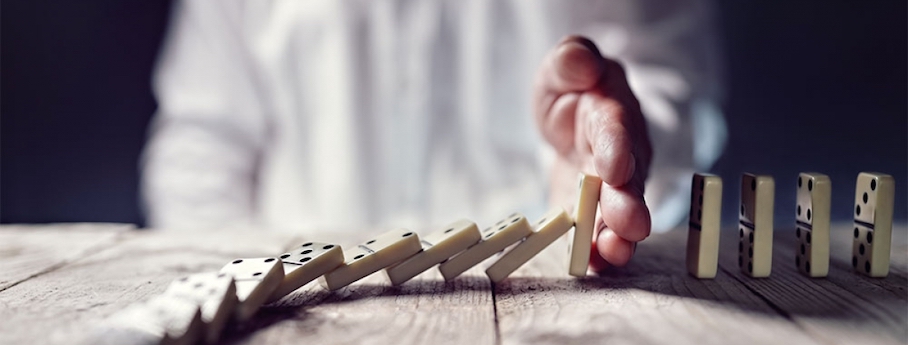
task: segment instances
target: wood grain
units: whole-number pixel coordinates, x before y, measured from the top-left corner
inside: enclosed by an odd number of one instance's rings
[[[792,320],[815,338],[829,344],[849,344],[862,343],[885,344],[903,344],[908,335],[905,326],[908,322],[908,302],[905,295],[905,275],[897,271],[885,279],[870,278],[852,273],[850,263],[850,243],[845,254],[840,243],[831,247],[832,253],[829,277],[812,279],[802,275],[797,270],[794,263],[796,240],[792,229],[777,229],[774,238],[772,275],[767,279],[752,279],[741,273],[736,265],[737,249],[737,235],[729,230],[723,238],[720,253],[720,266],[723,271],[742,283],[767,302],[782,315]],[[850,236],[845,235],[848,225],[840,224],[833,228],[831,236],[833,242],[850,241]],[[893,257],[900,257],[906,253],[893,252]],[[845,264],[843,260],[847,254],[849,264]]]
[[[609,343],[656,344],[671,343],[694,344],[725,344],[742,342],[761,344],[795,343],[812,345],[817,342],[774,310],[740,283],[720,272],[714,280],[700,280],[688,275],[685,266],[686,232],[675,231],[666,234],[654,235],[639,245],[634,260],[625,268],[611,270],[602,276],[578,280],[551,273],[564,271],[566,248],[561,246],[549,248],[495,289],[501,336],[504,344],[567,343]]]
[[[118,235],[135,226],[125,224],[81,224],[61,224],[40,226],[32,225],[10,225],[0,226],[0,292],[25,280],[61,267],[66,263],[84,256],[93,251],[99,250],[113,244],[116,240]]]
[[[73,261],[55,270],[22,282],[0,293],[0,339],[3,344],[20,344],[37,342],[47,344],[71,344],[86,338],[104,318],[130,304],[161,293],[172,280],[193,273],[216,270],[234,258],[280,251],[292,242],[292,236],[277,234],[258,234],[254,232],[194,232],[190,233],[155,231],[133,231],[122,235],[123,239],[114,246]],[[82,234],[87,237],[97,236],[94,230]],[[63,232],[72,230],[58,229],[50,231]]]

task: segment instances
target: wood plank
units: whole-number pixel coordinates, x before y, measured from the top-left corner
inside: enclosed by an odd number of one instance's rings
[[[762,344],[815,344],[819,343],[755,295],[744,286],[721,271],[714,280],[700,280],[688,275],[685,266],[686,230],[654,235],[639,245],[634,260],[625,268],[611,270],[603,276],[573,279],[566,276],[566,241],[554,244],[495,288],[499,327],[503,344],[544,343],[634,343],[711,344],[747,343]]]
[[[58,268],[69,262],[111,245],[115,242],[119,234],[135,227],[129,224],[96,224],[77,223],[73,224],[29,225],[8,225],[0,226],[0,292],[23,281]]]
[[[846,253],[841,242],[851,240],[850,236],[843,236],[851,226],[840,224],[834,227],[831,239],[835,244],[831,246],[833,254],[828,279],[812,279],[799,274],[794,264],[795,236],[791,233],[793,229],[778,229],[774,235],[773,268],[771,277],[767,279],[753,279],[741,274],[737,266],[737,235],[724,236],[720,253],[720,266],[722,270],[741,282],[816,338],[830,344],[872,343],[877,344],[903,344],[908,335],[905,326],[908,321],[908,305],[904,293],[905,275],[896,271],[884,280],[864,277],[851,272],[850,261],[850,243]],[[847,255],[847,265],[843,260]],[[881,287],[888,285],[890,289]],[[903,254],[895,253],[897,257]]]
[[[259,256],[271,253],[277,254],[296,240],[292,235],[247,231],[191,232],[133,231],[123,234],[124,239],[112,247],[73,261],[58,269],[22,282],[0,293],[0,339],[0,343],[31,343],[37,341],[46,344],[73,344],[90,335],[90,330],[106,317],[132,303],[162,292],[170,281],[187,274],[215,270],[236,257]],[[88,229],[82,235],[92,237],[96,231]],[[28,240],[37,245],[36,240]]]
[[[310,284],[271,306],[266,307],[251,323],[228,334],[228,342],[242,344],[293,344],[306,343],[313,344],[330,343],[359,344],[494,344],[496,340],[493,299],[490,282],[478,268],[471,269],[458,279],[446,284],[438,270],[433,268],[399,287],[391,287],[384,273],[377,273],[336,292],[329,292],[314,283]],[[367,240],[361,233],[329,240],[322,234],[318,240],[336,243],[351,243],[350,238]]]

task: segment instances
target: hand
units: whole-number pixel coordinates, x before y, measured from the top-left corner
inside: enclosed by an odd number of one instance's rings
[[[599,176],[603,181],[590,261],[591,266],[597,273],[610,265],[623,266],[631,259],[637,243],[649,235],[651,226],[650,214],[643,198],[644,185],[652,158],[652,148],[639,103],[629,87],[624,70],[617,62],[603,57],[593,42],[581,36],[567,36],[547,56],[538,72],[534,88],[534,109],[536,122],[543,136],[554,148],[558,156],[552,171],[551,190],[553,204],[568,205],[576,200],[576,183],[578,172]]]

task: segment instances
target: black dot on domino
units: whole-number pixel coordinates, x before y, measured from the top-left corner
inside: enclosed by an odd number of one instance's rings
[[[812,191],[812,188],[813,184],[812,180],[809,180],[808,183],[808,191]]]
[[[865,192],[864,191],[862,198],[863,202],[866,204],[868,201],[868,194]]]
[[[745,209],[743,203],[740,207],[740,214],[743,215],[745,214]]]
[[[870,265],[869,261],[867,261],[864,266],[865,270],[866,273],[870,273]]]
[[[503,225],[497,229],[500,230],[498,231],[505,229],[507,225]]]
[[[188,279],[188,277],[184,277],[178,280],[181,282],[186,282]]]
[[[748,256],[749,258],[753,258],[753,247],[749,247],[748,250]]]
[[[798,186],[799,188],[802,187],[802,179],[800,176],[798,179]]]
[[[804,255],[806,251],[805,249],[805,245],[802,243],[800,246],[800,252],[803,256]]]
[[[811,210],[808,208],[806,213],[808,221],[809,220],[811,220],[811,215],[812,217]]]
[[[859,253],[862,255],[864,255],[865,251],[865,248],[863,244],[860,244],[859,247]]]
[[[309,261],[312,259],[309,257],[304,257],[299,260],[300,263],[304,263]]]
[[[872,243],[873,239],[873,232],[868,232],[866,238],[867,236],[867,243],[870,244]]]
[[[487,239],[493,236],[494,234],[494,232],[491,232],[487,234],[486,233],[485,238],[487,238]]]
[[[752,264],[750,261],[748,264],[748,273],[751,273],[752,275],[753,269]]]
[[[874,178],[872,181],[871,179],[871,183],[870,186],[872,191],[875,191],[876,185],[876,181]]]
[[[796,237],[799,238],[801,237],[801,232],[800,228],[796,228]]]
[[[857,258],[858,257],[854,256],[852,258],[852,266],[855,268],[857,268]]]
[[[354,260],[356,260],[360,259],[364,257],[364,254],[358,254],[360,255],[356,255],[354,258]]]
[[[267,263],[275,261],[275,258],[268,258],[263,261]]]
[[[810,244],[812,239],[812,237],[810,232],[806,232],[806,240],[808,244]]]
[[[235,260],[231,263],[234,264],[238,264],[243,262],[243,260],[242,259],[239,259]]]
[[[538,220],[538,224],[542,224],[547,220],[546,218],[542,218],[539,222]]]
[[[291,255],[287,253],[284,254],[283,253],[280,257],[281,259],[285,259],[289,257]]]
[[[742,238],[744,237],[744,232],[743,227],[741,228],[739,228],[739,237]]]
[[[226,274],[224,273],[220,273],[216,276],[219,278],[222,278],[226,276]]]
[[[261,272],[256,272],[251,275],[253,276],[258,276],[262,274]]]
[[[408,232],[404,234],[403,233],[402,237],[408,237],[413,235],[413,233],[412,232]]]
[[[334,245],[327,245],[323,247],[323,250],[328,250],[334,248]]]
[[[809,260],[806,260],[805,263],[805,270],[809,273],[811,271],[810,268],[810,264]]]
[[[854,237],[856,240],[859,236],[859,229],[856,227],[855,226],[854,233]]]
[[[455,228],[450,228],[446,230],[445,229],[444,233],[449,233],[453,231],[454,229]]]
[[[367,244],[367,245],[375,243],[376,240],[372,239],[374,240],[371,240],[365,243]]]
[[[510,223],[515,223],[520,220],[520,217],[516,217],[510,221],[512,222]]]
[[[302,255],[305,255],[311,253],[312,251],[311,249],[307,249],[299,253]]]
[[[302,245],[300,246],[302,247],[306,247],[311,246],[314,244],[311,242],[307,242],[309,243],[306,243]]]
[[[801,206],[799,205],[798,204],[796,212],[799,217],[801,214]]]
[[[198,289],[204,286],[203,285],[201,282],[199,282],[197,283],[193,286],[193,288]]]
[[[860,205],[856,205],[855,209],[855,213],[856,215],[860,215],[861,214],[861,210]]]
[[[753,243],[754,241],[754,234],[755,233],[751,232],[749,234],[749,239],[750,243]]]

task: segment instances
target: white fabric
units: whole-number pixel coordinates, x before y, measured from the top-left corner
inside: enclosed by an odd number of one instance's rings
[[[144,156],[143,194],[150,227],[190,228],[246,226],[298,231],[341,228],[439,225],[464,216],[483,224],[516,210],[535,218],[544,212],[551,150],[542,141],[533,122],[530,99],[532,79],[545,53],[565,34],[578,33],[592,37],[604,53],[623,62],[648,119],[656,154],[646,197],[657,230],[673,226],[685,215],[690,173],[713,164],[724,143],[724,124],[717,109],[719,60],[714,51],[710,9],[703,1],[614,1],[578,2],[454,0],[450,1],[256,1],[185,1],[175,5],[172,25],[157,67],[153,88],[160,103]],[[693,132],[691,125],[696,122],[709,130]]]

